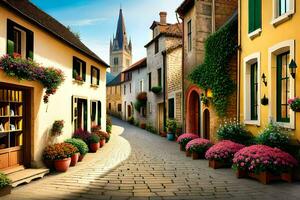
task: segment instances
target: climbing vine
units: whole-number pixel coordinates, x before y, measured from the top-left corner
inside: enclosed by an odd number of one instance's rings
[[[237,32],[237,20],[232,20],[222,27],[217,31],[208,37],[205,43],[205,53],[204,62],[194,69],[189,76],[190,81],[205,90],[211,89],[213,94],[212,101],[218,115],[221,116],[225,116],[226,114],[229,98],[236,88],[234,81],[231,78],[229,72],[229,63],[231,59],[236,52],[237,48],[237,42],[236,38]]]

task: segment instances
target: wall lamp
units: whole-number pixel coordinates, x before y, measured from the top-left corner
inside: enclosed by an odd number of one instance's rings
[[[267,82],[266,78],[267,78],[265,74],[263,72],[261,79],[262,77],[262,82],[263,82],[265,86],[267,86]]]
[[[294,80],[295,78],[297,65],[294,60],[295,59],[292,59],[289,65],[290,73],[293,78]]]

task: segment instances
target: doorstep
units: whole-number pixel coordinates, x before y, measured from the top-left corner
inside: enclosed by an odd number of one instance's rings
[[[42,178],[47,174],[49,173],[49,169],[42,168],[38,169],[34,169],[30,168],[26,169],[22,166],[9,170],[4,171],[4,173],[11,179],[12,183],[12,187],[16,187],[21,184],[25,183],[29,183],[33,180],[40,178]]]

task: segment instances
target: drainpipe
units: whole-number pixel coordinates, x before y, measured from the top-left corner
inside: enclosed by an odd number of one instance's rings
[[[237,62],[237,118],[240,122],[240,75],[241,57],[241,0],[239,0],[238,3],[238,43]]]
[[[163,105],[164,109],[163,118],[163,130],[166,131],[166,86],[167,88],[166,79],[166,50],[164,51],[162,51],[163,59]]]

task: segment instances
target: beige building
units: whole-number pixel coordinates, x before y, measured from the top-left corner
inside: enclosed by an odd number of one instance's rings
[[[166,121],[168,118],[175,119],[179,122],[181,122],[182,99],[181,82],[182,54],[181,56],[182,48],[181,49],[182,41],[182,24],[177,23],[175,24],[171,24],[167,23],[167,12],[160,12],[160,22],[154,21],[151,27],[153,37],[149,43],[144,46],[147,48],[147,59],[148,81],[147,95],[148,100],[147,113],[147,123],[152,126],[158,131],[163,131],[166,125]],[[161,92],[154,92],[154,88],[161,88]]]
[[[10,123],[14,120],[19,120],[23,122],[17,130],[10,127],[0,133],[0,171],[22,166],[27,167],[38,167],[42,165],[41,161],[42,151],[51,141],[58,142],[71,137],[74,130],[78,128],[90,129],[92,125],[101,125],[104,130],[106,125],[106,88],[105,90],[106,78],[105,76],[108,65],[82,43],[78,38],[59,22],[26,0],[6,0],[0,2],[0,55],[4,55],[10,52],[7,47],[12,44],[14,52],[20,54],[24,58],[30,58],[46,67],[53,67],[62,70],[65,76],[65,80],[54,95],[50,96],[49,103],[45,104],[43,101],[43,95],[45,91],[40,83],[33,81],[19,80],[13,77],[7,76],[5,72],[0,69],[0,90],[4,92],[19,92],[23,98],[19,98],[18,102],[13,101],[13,97],[9,98],[3,98],[0,102],[0,107],[4,107],[12,109],[18,107],[20,112],[18,116],[10,114],[10,115],[0,115],[0,125],[8,121]],[[53,123],[56,120],[64,120],[65,124],[62,135],[56,138],[51,137],[49,133]]]
[[[123,114],[122,109],[122,94],[121,77],[121,73],[116,77],[112,80],[112,81],[107,84],[106,85],[106,100],[107,104],[106,105],[108,114],[119,118],[122,118]]]

